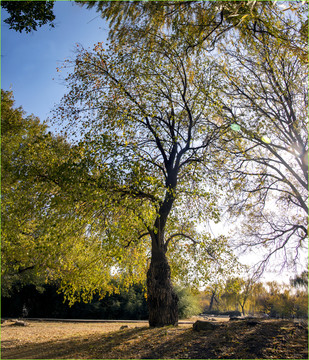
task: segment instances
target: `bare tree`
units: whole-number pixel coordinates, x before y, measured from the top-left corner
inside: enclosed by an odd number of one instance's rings
[[[245,219],[237,244],[245,249],[259,247],[265,255],[257,270],[263,270],[274,254],[280,256],[281,264],[297,263],[301,258],[302,249],[306,248],[307,243],[308,183],[308,147],[307,114],[308,99],[307,84],[307,68],[299,56],[279,40],[264,33],[246,42],[234,38],[234,44],[238,42],[237,49],[226,48],[222,50],[226,57],[221,65],[226,78],[222,90],[222,116],[226,124],[225,143],[221,150],[228,152],[231,157],[226,185],[230,187],[229,208],[234,215]],[[235,187],[241,189],[241,196],[233,197]],[[297,36],[292,30],[286,36]],[[227,71],[226,61],[230,63]]]

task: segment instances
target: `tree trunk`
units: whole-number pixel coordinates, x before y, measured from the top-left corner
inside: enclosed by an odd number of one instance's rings
[[[164,201],[161,205],[156,219],[154,225],[154,231],[151,231],[152,247],[152,254],[151,263],[147,275],[147,293],[149,316],[149,325],[152,327],[159,327],[171,325],[176,326],[178,325],[178,298],[173,289],[171,281],[171,271],[166,256],[167,245],[164,240],[165,226],[175,198],[175,191],[177,183],[177,170],[170,169],[166,184],[167,189]]]
[[[147,273],[147,295],[149,314],[149,325],[152,327],[160,327],[169,325],[178,326],[178,298],[173,289],[170,276],[170,268],[164,251],[155,251],[153,249],[150,267]]]
[[[213,306],[213,303],[215,298],[216,292],[214,291],[213,290],[212,294],[209,306],[208,311],[211,311]]]

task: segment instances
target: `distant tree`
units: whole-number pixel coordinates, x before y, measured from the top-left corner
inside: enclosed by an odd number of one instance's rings
[[[254,314],[265,314],[275,318],[290,318],[295,316],[301,318],[306,318],[308,315],[308,292],[302,289],[298,289],[297,292],[286,285],[274,281],[265,283],[255,281],[258,279],[244,279],[239,277],[237,278],[231,278],[226,281],[226,285],[219,302],[217,311],[220,313],[231,314],[236,309],[240,308],[243,315],[247,312]]]
[[[218,286],[217,284],[213,287],[212,287],[211,291],[211,295],[208,309],[207,310],[208,312],[212,311],[214,303],[214,301],[218,302],[218,298],[217,300],[218,294]]]
[[[262,299],[266,292],[264,285],[262,282],[255,282],[252,287],[252,291],[251,294],[252,294],[249,300],[249,309],[250,313],[254,314],[257,313],[261,313],[262,311],[260,301]]]
[[[266,284],[269,288],[268,293],[268,301],[269,315],[273,317],[292,318],[295,314],[295,298],[286,287],[287,286],[277,284],[276,282],[270,282]]]
[[[26,31],[24,32],[28,33],[32,31],[36,31],[38,26],[39,27],[49,23],[49,26],[54,27],[54,22],[55,16],[53,12],[54,1],[1,1],[1,7],[7,11],[10,16],[3,21],[11,27],[9,28],[19,32]]]
[[[290,282],[291,286],[298,288],[299,286],[299,288],[304,287],[302,288],[308,289],[308,271],[304,271],[299,275],[295,276],[295,277],[290,279]]]
[[[204,293],[207,297],[209,301],[208,307],[204,307],[204,311],[212,312],[215,309],[219,310],[217,309],[223,310],[220,308],[221,302],[221,297],[224,293],[226,283],[226,279],[229,275],[228,273],[224,272],[220,272],[220,267],[217,272],[210,278],[205,288]],[[237,271],[235,271],[236,275]]]
[[[237,277],[239,278],[229,278],[226,282],[225,291],[222,296],[227,302],[228,306],[231,306],[234,302],[235,309],[236,311],[240,307],[243,316],[245,313],[245,308],[251,295],[252,286],[253,280],[251,279],[244,279]]]

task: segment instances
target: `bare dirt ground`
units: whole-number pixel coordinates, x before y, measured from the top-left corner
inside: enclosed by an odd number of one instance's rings
[[[14,325],[10,320],[1,325],[1,359],[148,359],[158,359],[162,358],[177,359],[295,359],[308,359],[308,327],[291,321],[277,320],[263,320],[252,326],[244,321],[215,321],[216,329],[197,332],[192,330],[192,324],[181,324],[177,327],[168,327],[152,329],[148,327],[146,323],[69,323],[28,321],[28,326],[23,327]],[[125,325],[127,328],[119,329]]]

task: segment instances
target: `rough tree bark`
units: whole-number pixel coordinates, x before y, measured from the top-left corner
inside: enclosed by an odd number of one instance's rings
[[[167,179],[167,190],[165,198],[160,207],[154,226],[154,230],[150,232],[152,243],[152,254],[151,263],[147,275],[147,295],[149,315],[149,325],[152,327],[158,327],[170,325],[177,326],[178,324],[178,298],[173,289],[171,281],[171,272],[166,255],[167,245],[164,238],[165,226],[175,198],[175,191],[177,183],[177,170],[171,171],[169,172],[173,175]]]
[[[178,326],[178,298],[173,289],[170,276],[171,274],[170,267],[163,249],[153,248],[151,264],[147,273],[147,295],[149,314],[149,325],[152,327],[158,327],[170,325]]]

